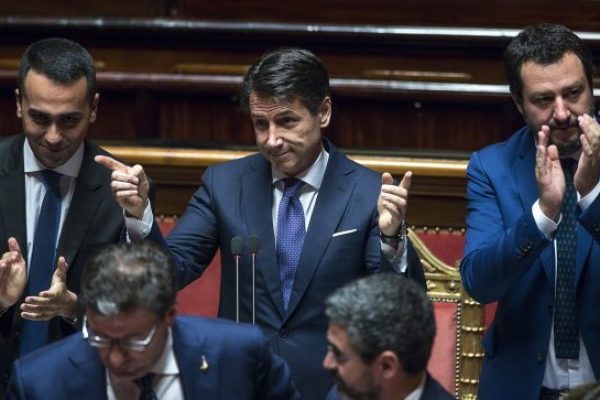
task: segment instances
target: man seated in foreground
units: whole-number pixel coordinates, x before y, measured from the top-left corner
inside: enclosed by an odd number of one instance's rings
[[[81,291],[86,310],[82,331],[20,359],[15,363],[9,388],[8,399],[242,399],[299,399],[292,385],[288,368],[284,361],[272,353],[259,328],[230,322],[193,317],[176,317],[175,301],[176,295],[175,268],[166,254],[156,246],[148,242],[108,246],[92,258],[84,270]]]
[[[358,400],[364,399],[375,400],[397,399],[414,400],[445,400],[453,398],[426,370],[436,331],[432,305],[425,292],[416,283],[398,274],[383,273],[369,276],[352,282],[333,293],[326,301],[326,313],[330,321],[327,335],[329,349],[323,363],[324,367],[333,374],[337,385],[330,390],[327,400],[347,399]]]

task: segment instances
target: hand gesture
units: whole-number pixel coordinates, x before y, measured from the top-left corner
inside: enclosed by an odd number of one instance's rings
[[[548,125],[543,125],[541,129],[538,133],[535,170],[539,194],[539,204],[542,211],[548,218],[557,221],[561,211],[561,206],[566,188],[564,176],[559,158],[558,150],[555,145],[548,145],[549,129]]]
[[[578,117],[579,125],[583,133],[579,136],[582,147],[582,152],[579,161],[577,170],[574,179],[574,185],[581,197],[585,197],[596,185],[599,179],[600,151],[600,126],[597,121],[587,114]]]
[[[21,316],[26,319],[31,320],[48,320],[56,316],[60,316],[73,319],[76,317],[77,309],[77,295],[67,289],[66,280],[67,264],[64,257],[59,257],[55,271],[53,275],[50,288],[46,291],[40,292],[38,296],[27,296],[21,306]]]
[[[405,219],[406,215],[408,196],[408,192],[411,185],[412,175],[412,171],[407,171],[404,175],[399,185],[394,185],[392,175],[386,171],[382,175],[382,185],[380,194],[378,200],[377,205],[379,216],[379,228],[382,233],[389,236],[397,234],[401,224]]]
[[[130,167],[110,157],[98,155],[94,158],[96,162],[112,170],[111,179],[111,190],[116,200],[125,211],[129,215],[142,220],[144,211],[148,204],[149,181],[141,165],[137,165]]]
[[[22,256],[19,244],[15,238],[12,237],[8,239],[8,251],[1,256],[0,263],[0,311],[7,309],[16,303],[21,296],[26,286],[27,280],[27,269],[25,261]]]

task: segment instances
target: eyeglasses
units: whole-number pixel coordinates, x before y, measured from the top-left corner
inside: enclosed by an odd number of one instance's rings
[[[145,339],[112,339],[105,337],[96,335],[88,329],[87,316],[84,316],[83,322],[82,333],[83,338],[93,347],[100,348],[110,348],[115,345],[118,345],[121,349],[129,351],[140,352],[146,350],[155,336],[156,330],[161,321],[157,322],[149,333]]]

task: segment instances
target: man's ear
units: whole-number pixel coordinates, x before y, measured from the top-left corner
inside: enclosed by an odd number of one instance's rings
[[[23,118],[22,117],[22,110],[21,106],[22,98],[19,89],[17,89],[19,88],[15,89],[16,110],[16,114],[19,119]]]
[[[97,117],[97,113],[100,97],[98,93],[96,93],[91,101],[90,108],[90,112],[89,123],[93,123],[96,119]]]
[[[402,365],[396,354],[393,351],[387,350],[381,353],[377,358],[378,367],[380,375],[382,379],[391,379],[397,376],[402,369]]]
[[[177,313],[176,307],[174,304],[167,312],[166,316],[165,317],[167,322],[169,326],[172,326],[174,324]]]
[[[330,121],[332,111],[332,107],[331,98],[327,96],[322,102],[320,106],[318,112],[318,116],[321,129],[322,128],[324,128],[328,126]]]
[[[522,97],[518,96],[514,94],[511,94],[512,99],[516,107],[521,114],[524,115],[523,105],[523,101]]]

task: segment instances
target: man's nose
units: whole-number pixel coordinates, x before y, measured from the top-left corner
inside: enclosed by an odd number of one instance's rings
[[[62,139],[62,136],[59,128],[56,123],[53,123],[49,125],[47,129],[44,137],[47,142],[51,144],[55,144],[59,143]]]
[[[554,110],[554,119],[558,121],[566,121],[570,119],[570,111],[565,101],[560,97],[556,100]]]
[[[328,370],[330,370],[330,371],[335,369],[336,365],[334,358],[331,353],[331,351],[328,351],[325,356],[323,360],[323,367]]]

